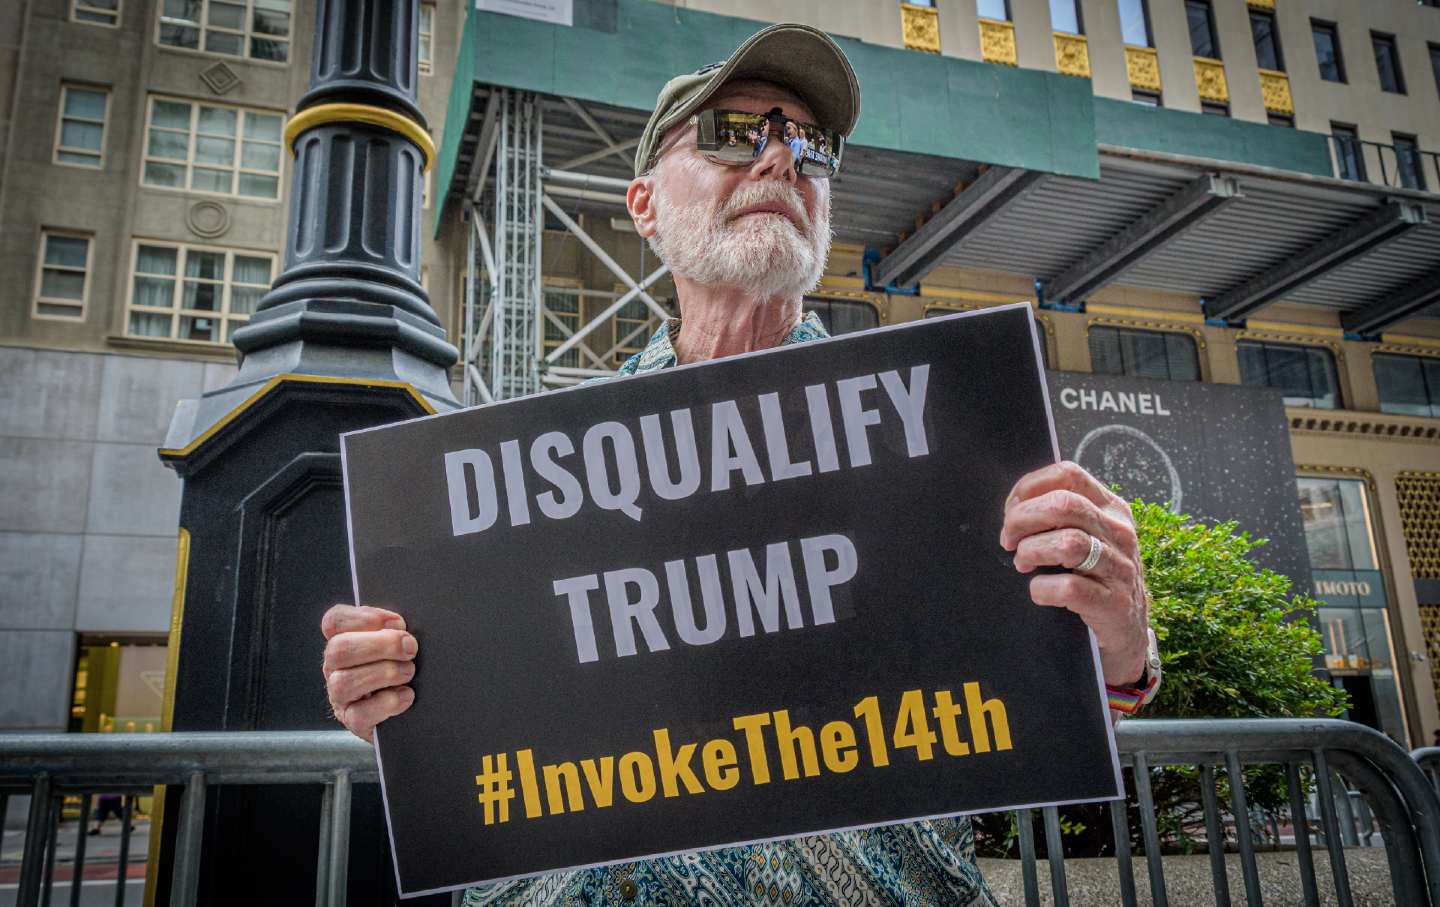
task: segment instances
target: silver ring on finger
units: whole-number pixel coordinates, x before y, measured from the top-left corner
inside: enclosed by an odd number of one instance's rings
[[[1103,545],[1099,539],[1093,535],[1087,534],[1090,542],[1089,552],[1083,561],[1074,568],[1075,572],[1086,573],[1093,570],[1098,563],[1101,557],[1103,549]]]

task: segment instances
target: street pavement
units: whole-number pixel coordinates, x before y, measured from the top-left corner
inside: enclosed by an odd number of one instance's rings
[[[119,820],[111,818],[106,822],[99,835],[87,836],[84,873],[78,903],[87,907],[116,904],[117,866],[121,840]],[[61,823],[57,841],[51,903],[56,907],[73,903],[74,870],[77,840],[82,828],[80,821],[69,820]],[[148,851],[150,822],[143,818],[135,821],[130,840],[123,904],[138,905],[143,902],[146,855]],[[23,828],[6,828],[0,843],[0,907],[10,907],[16,903],[20,867],[23,854]]]

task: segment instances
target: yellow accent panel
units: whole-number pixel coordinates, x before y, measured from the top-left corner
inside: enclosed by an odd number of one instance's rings
[[[1382,343],[1406,346],[1427,348],[1440,351],[1440,338],[1436,338],[1394,333],[1381,333]]]
[[[1203,333],[1197,328],[1179,325],[1165,321],[1143,318],[1137,319],[1131,318],[1096,317],[1088,320],[1085,326],[1087,339],[1092,326],[1126,327],[1188,335],[1194,339],[1198,350],[1206,350],[1206,343]]]
[[[1086,36],[1057,32],[1053,36],[1056,55],[1057,70],[1060,74],[1087,78],[1091,77],[1091,67],[1088,49],[1088,41]]]
[[[1264,104],[1267,110],[1271,112],[1288,115],[1294,115],[1294,104],[1289,79],[1286,73],[1261,69],[1259,75]]]
[[[932,7],[924,7],[907,4],[902,2],[900,6],[901,11],[903,43],[906,48],[937,54],[941,52],[938,24],[938,10]]]
[[[985,305],[994,304],[1005,304],[1030,301],[1028,297],[1017,294],[1007,294],[985,291],[957,289],[925,285],[921,285],[919,295],[923,298],[932,298],[946,300],[954,300]]]
[[[1012,66],[1018,66],[1018,52],[1013,22],[1009,22],[980,18],[979,25],[981,43],[982,59],[986,62]]]
[[[161,732],[170,732],[173,728],[173,716],[181,637],[188,579],[188,565],[190,554],[190,534],[186,528],[180,526],[178,533],[175,575],[166,658],[166,667],[162,701]],[[155,785],[153,790],[152,825],[148,848],[144,904],[153,905],[164,816],[166,785]]]
[[[162,702],[161,731],[168,732],[172,730],[176,680],[178,669],[179,652],[188,577],[188,565],[190,553],[190,533],[182,526],[178,531],[176,567],[168,638],[166,671]]]
[[[1157,52],[1154,48],[1127,45],[1125,49],[1128,77],[1132,87],[1157,92],[1162,91],[1162,85]]]
[[[1265,10],[1274,11],[1276,8],[1275,0],[1248,0],[1248,6],[1258,9]]]
[[[204,432],[181,449],[162,448],[159,452],[160,456],[168,458],[179,458],[188,456],[214,436],[242,413],[285,382],[354,385],[368,387],[381,387],[405,390],[427,414],[434,414],[437,410],[409,383],[393,380],[365,379],[286,373],[273,377]]]
[[[1223,61],[1207,58],[1197,57],[1193,60],[1198,92],[1202,100],[1224,103],[1229,103],[1230,98]]]
[[[284,130],[284,143],[294,153],[294,142],[300,133],[315,127],[331,123],[355,122],[387,128],[404,136],[420,147],[425,157],[424,170],[428,171],[435,161],[436,151],[433,139],[416,121],[388,109],[367,105],[344,103],[318,105],[299,112],[288,121]]]
[[[1246,324],[1247,329],[1257,331],[1267,331],[1290,334],[1307,334],[1340,340],[1344,338],[1344,331],[1337,327],[1311,325],[1250,319]]]
[[[863,290],[865,285],[863,279],[857,277],[825,275],[821,280],[820,286],[822,289],[826,287],[848,289],[856,289]]]
[[[1192,312],[1181,312],[1097,303],[1086,303],[1086,311],[1093,314],[1173,322],[1180,322],[1199,325],[1204,323],[1204,315]]]
[[[1401,516],[1402,530],[1410,563],[1411,575],[1418,578],[1440,579],[1440,472],[1402,471],[1396,477],[1397,497]]]

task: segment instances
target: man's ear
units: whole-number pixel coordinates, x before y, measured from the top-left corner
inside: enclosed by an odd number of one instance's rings
[[[640,176],[631,181],[626,194],[626,203],[637,233],[642,238],[650,238],[657,232],[656,221],[656,201],[652,176]]]

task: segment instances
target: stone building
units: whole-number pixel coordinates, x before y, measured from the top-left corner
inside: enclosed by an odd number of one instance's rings
[[[572,0],[568,23],[522,19],[446,1],[423,6],[421,103],[441,150],[427,193],[426,287],[467,363],[451,377],[469,399],[567,383],[614,368],[636,349],[675,294],[629,225],[617,199],[650,104],[666,76],[720,59],[759,23],[782,16],[824,28],[839,39],[860,73],[863,115],[834,191],[836,243],[825,278],[808,303],[838,332],[1021,300],[1036,305],[1051,370],[1281,388],[1330,669],[1356,700],[1355,716],[1412,745],[1429,741],[1440,716],[1440,108],[1440,10],[1434,0],[936,0],[932,3]],[[224,342],[278,270],[289,165],[279,131],[306,81],[313,3],[282,0],[32,0],[0,10],[4,157],[0,170],[0,265],[12,275],[0,313],[0,682],[19,693],[0,703],[0,729],[92,728],[136,718],[88,678],[118,669],[115,654],[162,643],[170,611],[178,482],[155,459],[174,401],[227,380],[234,356]],[[539,185],[551,204],[497,230],[497,198]],[[508,293],[512,318],[492,323],[480,314]],[[497,350],[518,336],[528,354],[508,361]]]

